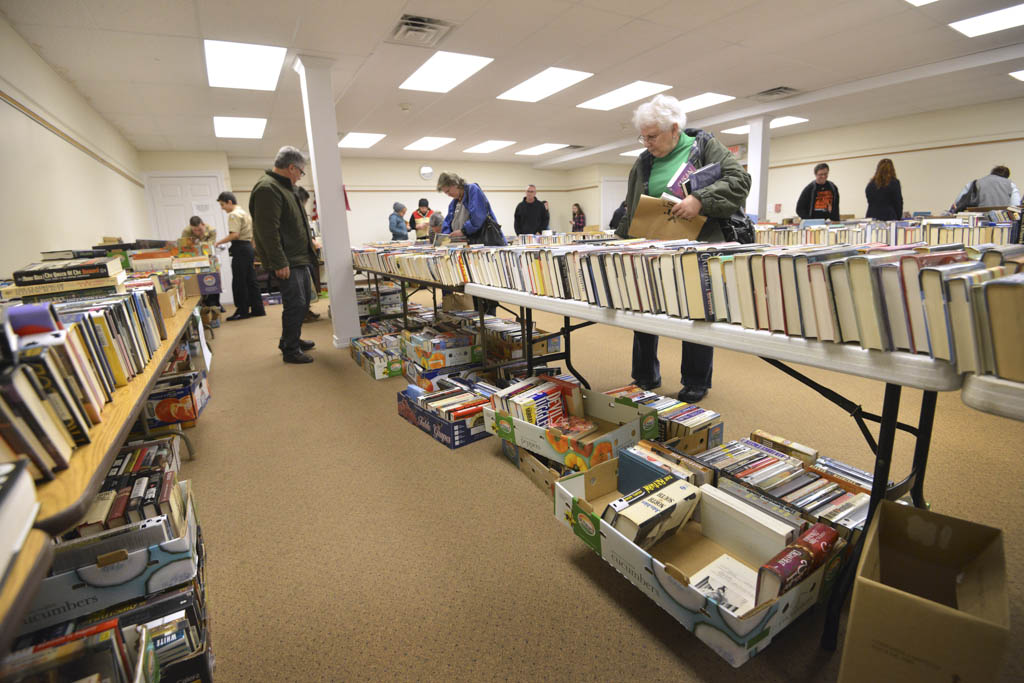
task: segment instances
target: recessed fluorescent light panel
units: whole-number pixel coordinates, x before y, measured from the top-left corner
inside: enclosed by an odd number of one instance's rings
[[[209,86],[216,87],[268,91],[276,89],[287,48],[242,43],[208,40],[204,40],[206,63]]]
[[[1012,28],[1024,25],[1024,4],[1014,6],[948,24],[950,27],[968,37],[974,37]]]
[[[515,141],[495,140],[489,140],[464,150],[465,153],[483,154],[490,153],[510,146],[516,143]]]
[[[592,73],[554,67],[550,67],[501,94],[496,99],[510,100],[526,102],[536,102],[591,77]]]
[[[461,83],[492,62],[493,58],[442,51],[438,51],[432,56],[400,85],[400,89],[414,90],[441,93],[447,93]]]
[[[514,153],[517,155],[526,155],[531,156],[542,155],[554,151],[568,147],[568,144],[549,143],[545,143]]]
[[[794,125],[808,121],[808,119],[794,116],[786,116],[773,119],[769,124],[769,128],[774,129]],[[749,124],[727,129],[723,129],[722,133],[727,134],[731,134],[744,135],[749,134],[750,130]]]
[[[1012,72],[1008,74],[1017,80],[1024,81],[1024,69],[1019,71]]]
[[[672,86],[643,81],[637,81],[577,105],[577,107],[604,111],[608,111],[670,89]]]
[[[917,6],[921,6],[925,5],[930,4],[938,0],[905,0],[910,4]]]
[[[348,132],[338,143],[338,148],[358,148],[363,149],[372,147],[386,136],[385,134]]]
[[[267,118],[229,117],[213,116],[215,136],[219,138],[235,138],[262,139],[267,121]]]
[[[453,142],[456,138],[442,137],[432,137],[426,136],[404,147],[403,150],[416,151],[433,151]]]
[[[711,92],[706,93],[685,99],[680,101],[684,112],[690,112],[723,103],[735,99],[735,97]]]
[[[620,156],[629,157],[637,157],[646,149],[642,147],[641,148],[621,153],[620,152]]]

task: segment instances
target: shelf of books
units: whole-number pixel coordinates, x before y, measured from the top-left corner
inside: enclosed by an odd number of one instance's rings
[[[38,529],[31,529],[28,534],[6,575],[0,589],[0,652],[6,652],[8,646],[21,627],[21,619],[35,597],[41,581],[51,565],[53,554],[53,545],[48,534]]]
[[[406,282],[428,288],[438,288],[446,291],[459,292],[463,291],[463,284],[447,284],[436,281],[374,270],[356,265],[356,270],[372,275],[374,275],[397,282]]]
[[[760,330],[753,330],[727,323],[712,323],[674,318],[663,314],[640,313],[600,307],[572,299],[558,299],[482,285],[466,284],[465,293],[471,295],[580,319],[622,327],[648,333],[810,366],[931,391],[951,391],[960,387],[961,378],[950,363],[915,354],[869,350],[856,346],[824,342]]]
[[[161,342],[151,361],[139,375],[126,385],[116,389],[102,412],[102,422],[91,429],[89,443],[75,450],[67,469],[58,472],[53,480],[37,485],[37,494],[40,506],[36,527],[54,534],[59,533],[84,515],[91,499],[96,493],[111,463],[137,418],[145,400],[158,380],[166,362],[186,329],[200,298],[193,297],[186,300],[174,316],[165,320],[167,339]]]
[[[1024,421],[1024,383],[1012,381],[989,375],[980,376],[976,375],[969,375],[964,380],[961,396],[963,403],[977,410],[1012,419]]]

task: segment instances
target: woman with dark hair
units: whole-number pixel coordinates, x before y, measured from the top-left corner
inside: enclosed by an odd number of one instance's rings
[[[586,218],[584,213],[578,203],[574,203],[572,206],[572,232],[582,232],[586,224]]]
[[[900,181],[896,177],[893,162],[888,158],[883,158],[878,162],[875,173],[865,190],[868,205],[866,213],[866,217],[882,221],[900,220],[903,216],[903,200]]]

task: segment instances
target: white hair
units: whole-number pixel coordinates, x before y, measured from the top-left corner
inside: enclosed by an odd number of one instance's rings
[[[684,129],[686,124],[686,114],[683,110],[680,101],[674,97],[667,95],[659,94],[650,101],[639,105],[634,112],[632,118],[632,122],[637,131],[655,124],[662,131],[668,131],[674,123],[679,125],[680,130]]]

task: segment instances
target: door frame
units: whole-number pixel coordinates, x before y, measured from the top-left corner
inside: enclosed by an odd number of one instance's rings
[[[218,193],[226,191],[224,176],[223,172],[210,170],[200,171],[153,171],[143,173],[143,181],[146,188],[145,191],[151,230],[158,225],[156,218],[156,210],[154,198],[149,188],[149,179],[154,178],[187,177],[214,177],[219,188]],[[225,215],[222,210],[220,213],[221,221],[218,227],[223,227],[226,232],[227,226]]]

